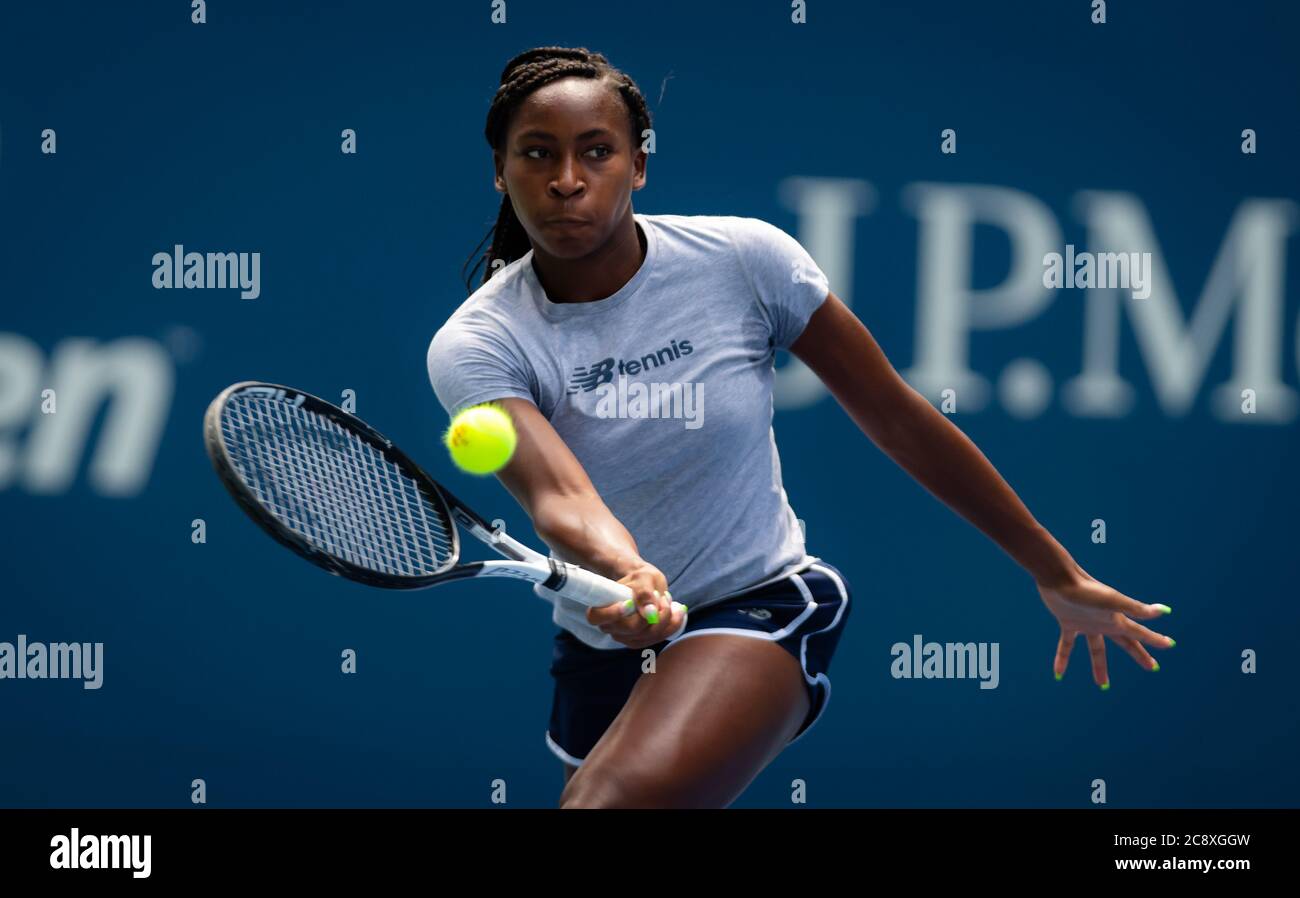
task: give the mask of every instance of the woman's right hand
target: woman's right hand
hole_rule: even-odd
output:
[[[675,605],[668,591],[666,578],[661,571],[647,562],[641,561],[616,581],[632,590],[635,613],[626,613],[626,603],[617,603],[587,609],[587,621],[628,648],[644,648],[662,642],[679,629],[685,616],[684,606]],[[655,618],[659,623],[651,624],[649,618]]]

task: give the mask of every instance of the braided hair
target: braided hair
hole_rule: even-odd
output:
[[[651,119],[645,99],[636,83],[626,74],[610,65],[606,57],[583,48],[539,47],[522,52],[506,64],[488,113],[484,134],[492,150],[501,150],[512,115],[526,97],[543,86],[565,77],[609,79],[619,92],[629,111],[633,146],[639,146],[642,134],[651,127]],[[531,249],[531,243],[515,213],[509,196],[504,196],[501,203],[496,224],[480,241],[462,267],[467,293],[473,293],[472,280],[478,268],[486,263],[480,286],[486,283],[495,272],[492,262],[499,259],[507,264],[521,257]],[[480,256],[466,275],[465,269],[490,235],[492,241],[489,249]]]

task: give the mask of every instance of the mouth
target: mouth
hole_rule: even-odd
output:
[[[560,217],[547,220],[546,225],[550,227],[571,228],[584,226],[590,223],[586,220],[572,217]]]

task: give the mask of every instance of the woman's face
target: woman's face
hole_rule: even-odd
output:
[[[645,183],[645,155],[631,139],[628,109],[616,89],[607,80],[570,77],[548,84],[529,95],[515,111],[501,151],[494,151],[496,188],[509,195],[517,216],[536,249],[557,258],[574,259],[583,257],[602,247],[629,211],[632,190],[640,189]]]

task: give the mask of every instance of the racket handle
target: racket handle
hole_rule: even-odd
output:
[[[534,591],[540,596],[544,598],[553,593],[583,604],[595,607],[600,607],[615,603],[621,603],[621,614],[626,617],[638,611],[632,600],[632,590],[626,586],[572,564],[565,563],[568,575],[563,588],[558,591],[552,591],[538,584],[534,585]],[[686,614],[686,606],[679,602],[673,600],[672,607],[680,613]],[[684,621],[678,632],[686,625]]]
[[[618,602],[625,602],[632,598],[633,592],[626,586],[572,564],[565,563],[567,578],[561,589],[555,591],[561,596],[588,606],[600,607]]]

